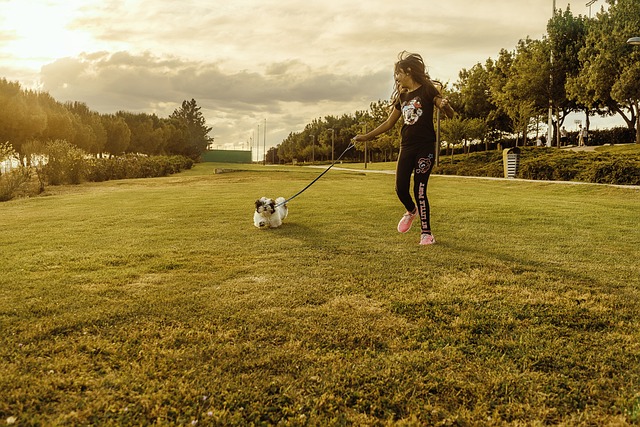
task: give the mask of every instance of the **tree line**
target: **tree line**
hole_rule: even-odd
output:
[[[42,145],[49,141],[65,141],[88,154],[99,156],[119,156],[131,153],[149,155],[179,155],[197,160],[213,140],[208,134],[211,128],[206,126],[206,122],[195,100],[185,101],[168,118],[160,118],[154,114],[136,113],[121,111],[114,114],[101,114],[90,109],[86,104],[79,102],[71,102],[61,103],[45,92],[26,90],[22,88],[18,82],[12,82],[2,78],[0,82],[0,142],[9,142],[23,164],[28,163],[32,155],[42,153]]]
[[[552,145],[560,146],[560,131],[570,113],[584,113],[587,132],[593,116],[621,116],[630,131],[635,130],[635,141],[640,144],[640,46],[629,45],[626,40],[640,35],[640,2],[636,0],[607,0],[608,10],[603,9],[593,18],[573,14],[568,6],[566,10],[557,10],[547,24],[547,34],[540,40],[528,38],[520,40],[514,50],[501,49],[496,59],[489,58],[484,62],[460,71],[458,81],[451,86],[445,85],[443,91],[458,113],[454,119],[442,121],[441,130],[445,148],[462,147],[468,150],[472,142],[489,148],[489,142],[509,137],[515,145],[522,145],[530,134],[536,133],[543,138],[540,128],[546,129],[550,108],[552,112]],[[348,145],[351,138],[366,127],[370,129],[386,119],[388,108],[387,102],[379,101],[371,104],[369,110],[339,117],[328,116],[308,124],[303,131],[291,134],[279,145],[271,149],[266,156],[267,161],[280,162],[322,160],[331,159],[331,141],[336,152],[341,153]],[[385,159],[398,150],[398,128],[368,143],[368,159]],[[353,159],[363,158],[365,147],[360,146],[346,157]]]
[[[441,131],[446,150],[456,147],[470,150],[472,143],[489,149],[490,143],[512,137],[515,145],[520,145],[547,120],[549,107],[552,111],[553,144],[560,144],[559,131],[570,113],[583,112],[588,130],[590,116],[621,116],[630,130],[636,129],[636,142],[640,143],[640,47],[629,45],[626,39],[640,35],[640,3],[636,0],[607,0],[610,8],[601,10],[594,18],[574,16],[570,9],[556,11],[548,22],[546,36],[539,40],[528,38],[520,40],[514,50],[501,49],[497,57],[460,71],[457,82],[442,88],[458,113],[454,119],[442,121]],[[19,83],[0,79],[0,142],[8,141],[26,164],[30,154],[39,152],[42,141],[66,141],[89,154],[115,156],[131,153],[150,155],[181,155],[197,160],[213,140],[209,135],[210,130],[195,100],[185,101],[167,119],[151,114],[120,111],[114,114],[99,114],[80,102],[59,103],[47,93],[21,89]],[[294,132],[266,153],[266,161],[277,163],[299,161],[326,161],[337,157],[348,147],[352,137],[381,123],[388,115],[388,102],[380,101],[370,103],[369,110],[314,120],[300,132]],[[399,126],[392,131],[345,154],[345,160],[392,160],[399,143]]]

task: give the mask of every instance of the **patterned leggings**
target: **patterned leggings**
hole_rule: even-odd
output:
[[[427,193],[427,185],[435,160],[434,147],[434,143],[426,143],[401,148],[396,169],[396,193],[399,199],[409,213],[415,209],[417,203],[422,233],[431,232],[430,219],[430,208]],[[415,203],[410,192],[410,184],[412,172],[414,177],[414,191]]]

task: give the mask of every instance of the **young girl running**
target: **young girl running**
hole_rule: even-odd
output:
[[[440,108],[448,117],[452,117],[454,113],[449,104],[447,99],[443,98],[426,71],[424,62],[420,55],[403,51],[399,55],[394,74],[396,84],[392,97],[392,108],[387,119],[375,129],[363,135],[358,135],[352,139],[356,142],[367,141],[393,128],[401,116],[404,122],[402,127],[400,150],[396,170],[396,194],[406,210],[397,227],[400,233],[408,232],[416,216],[420,218],[421,230],[420,245],[428,245],[436,243],[431,231],[429,202],[427,196],[427,184],[435,161],[436,137],[433,120],[434,106]],[[411,173],[413,173],[415,202],[410,193]]]

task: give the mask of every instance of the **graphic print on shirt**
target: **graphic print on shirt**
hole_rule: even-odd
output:
[[[428,158],[422,158],[418,159],[417,166],[415,170],[415,174],[420,174],[427,173],[431,168],[433,156],[434,155],[430,154],[429,153]]]
[[[410,125],[415,124],[423,113],[420,97],[416,97],[402,104],[402,110],[403,118],[405,124]]]

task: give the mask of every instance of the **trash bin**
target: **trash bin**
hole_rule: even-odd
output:
[[[511,147],[503,150],[503,156],[504,178],[515,178],[518,170],[521,150],[517,147]]]

